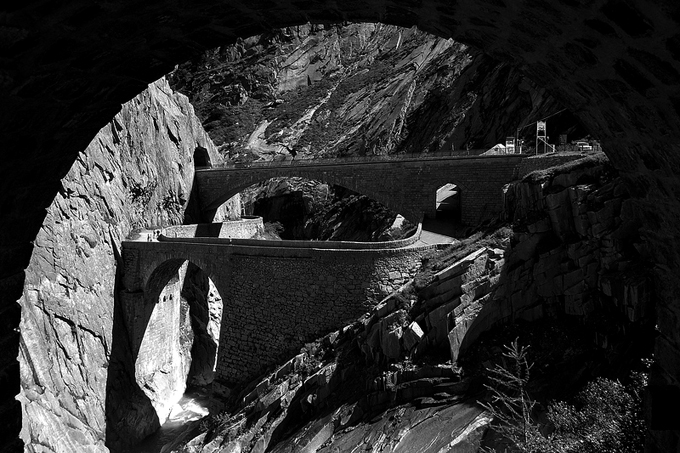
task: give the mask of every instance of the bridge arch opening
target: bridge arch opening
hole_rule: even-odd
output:
[[[405,236],[415,228],[414,224],[389,207],[370,195],[330,182],[302,177],[274,177],[249,186],[240,192],[245,214],[263,217],[266,229],[276,226],[282,239],[316,240],[339,240],[369,242],[397,239]]]
[[[173,259],[163,263],[154,270],[149,279],[144,294],[144,318],[148,320],[140,336],[135,357],[135,380],[149,400],[162,424],[170,417],[174,406],[185,393],[210,384],[213,380],[218,349],[222,310],[222,298],[215,284],[203,269],[191,261],[180,259]]]
[[[438,188],[436,193],[435,212],[435,220],[442,221],[447,223],[458,224],[461,222],[461,188],[453,183],[447,183]]]

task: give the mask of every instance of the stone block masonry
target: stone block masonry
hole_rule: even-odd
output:
[[[139,304],[148,305],[158,298],[170,279],[167,269],[174,269],[187,259],[202,268],[214,283],[224,303],[217,363],[216,379],[228,384],[243,382],[257,375],[286,355],[297,351],[301,346],[327,332],[338,328],[368,312],[374,304],[412,278],[420,267],[422,255],[431,251],[433,247],[413,247],[386,249],[330,249],[232,245],[224,242],[204,243],[184,242],[125,242],[123,249],[125,267],[123,273],[121,298],[133,351],[138,351],[144,335],[151,335],[148,310],[140,309]]]
[[[534,156],[530,156],[522,161],[519,167],[519,173],[518,175],[520,178],[536,170],[541,170],[557,166],[583,158],[583,155],[575,153],[563,154],[547,154]]]

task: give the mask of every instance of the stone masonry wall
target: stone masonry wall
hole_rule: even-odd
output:
[[[420,266],[421,250],[397,253],[372,253],[364,258],[358,257],[356,252],[339,251],[294,258],[274,257],[264,260],[260,257],[234,256],[232,260],[234,272],[229,280],[229,288],[222,325],[220,350],[216,378],[230,382],[239,382],[275,363],[285,354],[295,353],[305,342],[311,341],[329,331],[337,328],[369,311],[372,305],[413,277]]]
[[[522,160],[519,166],[518,175],[521,178],[532,172],[557,166],[583,158],[585,155],[574,153],[570,153],[568,154],[545,154],[534,156],[530,156]]]

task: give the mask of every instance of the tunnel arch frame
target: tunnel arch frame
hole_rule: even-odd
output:
[[[444,37],[450,29],[438,21],[427,21],[434,14],[443,16],[458,32],[454,39],[471,44],[504,61],[521,54],[517,62],[535,80],[543,80],[562,102],[573,109],[591,130],[602,130],[602,142],[617,169],[626,171],[639,196],[640,217],[667,228],[669,237],[677,236],[678,227],[670,225],[679,203],[670,194],[677,193],[680,170],[680,111],[677,106],[680,92],[674,73],[678,72],[680,57],[673,55],[670,44],[677,42],[678,10],[673,2],[647,1],[621,2],[631,14],[626,17],[611,12],[616,1],[571,2],[567,5],[546,4],[548,16],[520,4],[510,12],[504,2],[469,2],[377,2],[369,4],[341,3],[325,10],[323,2],[313,3],[290,18],[280,14],[287,3],[277,3],[273,11],[236,1],[222,5],[219,15],[207,4],[201,12],[163,8],[161,2],[148,3],[122,28],[115,20],[126,13],[93,5],[58,14],[52,10],[34,10],[31,3],[7,14],[9,29],[17,32],[7,46],[12,64],[1,90],[8,107],[2,139],[8,149],[25,149],[43,167],[8,165],[1,170],[0,178],[12,189],[3,198],[3,259],[0,263],[6,313],[11,320],[4,336],[15,352],[19,341],[15,333],[19,309],[13,306],[22,291],[24,275],[34,240],[48,206],[58,188],[58,179],[64,176],[77,155],[121,105],[144,89],[144,84],[166,73],[178,58],[188,59],[196,49],[208,49],[224,37],[250,36],[270,29],[278,15],[281,26],[309,21],[319,23],[362,20],[353,10],[365,11],[366,19],[403,26],[418,25]],[[544,25],[538,30],[557,30],[537,40],[528,35],[498,32],[531,19]],[[657,344],[661,351],[675,361],[679,356],[675,333],[663,329],[664,343]],[[669,255],[669,270],[655,269],[659,282],[678,274],[677,247]],[[120,30],[144,30],[138,41],[127,35],[131,47],[117,46],[109,39],[122,39]],[[8,388],[18,392],[18,366],[12,362],[6,364]],[[150,23],[184,31],[168,39],[145,26]],[[652,236],[650,246],[659,257],[666,257],[667,241]],[[87,64],[100,49],[115,49],[119,58],[106,56],[94,66]],[[3,405],[20,421],[21,417],[12,396]],[[40,187],[23,183],[37,176],[45,176]],[[226,17],[223,23],[215,25],[207,12]],[[652,62],[636,71],[635,56]],[[678,306],[669,299],[663,308],[674,313]],[[583,67],[581,79],[570,79],[581,63]],[[599,80],[595,75],[600,65],[609,68]],[[48,67],[63,60],[68,71]],[[662,294],[670,299],[677,288],[671,286]],[[655,62],[669,63],[670,72],[655,66]],[[497,40],[504,40],[512,51],[503,51]],[[68,52],[59,52],[55,45],[68,45]],[[600,62],[605,47],[612,55]],[[83,30],[102,31],[93,38]],[[12,425],[9,436],[18,434],[17,425]],[[540,58],[551,53],[546,48],[557,50],[549,59]],[[64,72],[51,84],[50,76]],[[139,68],[138,73],[130,73],[129,67]],[[566,27],[573,31],[564,39]],[[104,74],[116,67],[116,73]]]

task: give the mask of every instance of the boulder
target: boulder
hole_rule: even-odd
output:
[[[402,338],[402,344],[404,349],[407,353],[414,349],[415,346],[421,341],[424,336],[424,333],[417,322],[413,321],[409,326],[405,328]]]

